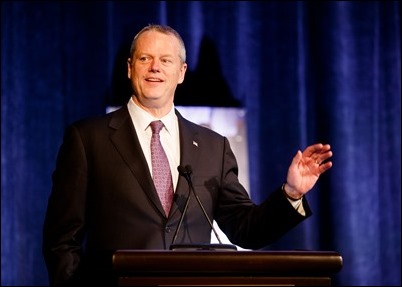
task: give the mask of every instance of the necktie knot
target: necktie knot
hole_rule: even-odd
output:
[[[159,134],[160,131],[164,125],[162,122],[163,121],[158,120],[157,121],[153,121],[150,123],[151,129],[153,134]]]

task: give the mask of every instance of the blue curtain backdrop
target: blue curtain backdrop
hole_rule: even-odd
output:
[[[126,101],[125,61],[131,39],[138,30],[148,23],[170,24],[181,33],[187,46],[189,70],[185,83],[178,91],[177,104],[190,105],[242,106],[246,109],[249,150],[250,194],[257,203],[261,201],[284,180],[288,166],[296,150],[318,141],[332,144],[334,167],[320,179],[319,184],[307,195],[315,214],[267,249],[333,250],[340,253],[344,261],[343,269],[334,277],[334,285],[401,285],[401,279],[401,108],[401,13],[399,1],[286,2],[200,1],[67,2],[49,1],[37,2],[1,1],[1,285],[47,285],[47,275],[41,252],[42,226],[57,151],[61,141],[64,127],[73,120],[104,113],[107,105],[117,105]]]

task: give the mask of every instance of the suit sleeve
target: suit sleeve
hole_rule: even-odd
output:
[[[85,222],[86,189],[87,183],[87,164],[83,142],[79,134],[77,129],[72,126],[66,129],[65,135],[57,157],[56,166],[52,176],[53,183],[51,193],[48,200],[48,204],[43,229],[43,252],[49,275],[49,280],[51,285],[64,285],[69,282],[73,284],[78,275],[82,261],[82,242],[84,237],[83,230]]]
[[[216,220],[221,229],[228,237],[231,242],[246,249],[259,249],[273,243],[287,232],[312,214],[306,199],[303,199],[303,206],[306,212],[305,216],[298,213],[287,199],[279,187],[273,190],[265,201],[258,205],[252,202],[243,186],[239,183],[238,176],[238,168],[235,157],[230,147],[228,140],[225,138],[223,171],[216,215]]]

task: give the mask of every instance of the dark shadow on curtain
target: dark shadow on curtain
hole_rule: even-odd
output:
[[[187,70],[184,82],[180,85],[178,87],[176,91],[175,104],[179,106],[200,106],[223,107],[240,107],[241,103],[233,97],[233,95],[222,73],[221,65],[216,46],[212,40],[206,36],[204,36],[201,42],[197,65],[194,71]]]
[[[131,89],[130,82],[127,76],[127,60],[130,56],[130,51],[131,41],[125,41],[120,44],[119,48],[115,57],[110,88],[106,96],[106,102],[107,106],[121,106],[127,103],[131,95]]]

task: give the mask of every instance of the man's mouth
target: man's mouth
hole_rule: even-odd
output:
[[[145,80],[148,82],[162,82],[164,81],[158,78],[146,78]]]

